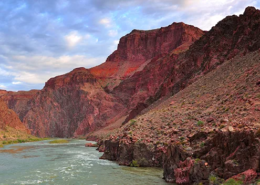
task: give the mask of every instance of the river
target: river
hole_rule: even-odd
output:
[[[72,140],[68,143],[62,144],[49,144],[49,141],[45,141],[7,145],[0,149],[0,185],[24,184],[69,185],[147,185],[167,185],[162,178],[162,169],[154,168],[139,168],[120,166],[114,162],[98,159],[103,154],[96,151],[96,148],[88,148],[83,145],[87,142],[83,140]]]

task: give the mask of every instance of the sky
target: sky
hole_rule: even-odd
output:
[[[242,14],[247,6],[254,6],[259,9],[260,5],[260,0],[0,0],[0,89],[16,91],[21,90],[42,89],[45,83],[49,78],[66,73],[78,67],[90,68],[105,62],[106,58],[116,49],[120,38],[135,29],[148,30],[167,26],[175,22],[182,22],[198,27],[203,30],[208,30],[227,15]]]

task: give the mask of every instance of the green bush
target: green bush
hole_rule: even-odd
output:
[[[17,139],[18,144],[19,143],[23,143],[27,141],[21,139]]]
[[[136,121],[137,120],[132,120],[134,119],[130,120],[130,126],[131,126],[135,125]]]
[[[203,126],[204,124],[204,122],[200,121],[198,121],[197,124],[197,126]]]
[[[138,160],[132,160],[132,163],[129,165],[132,167],[139,167],[140,166],[137,161]]]
[[[231,178],[232,179],[230,179],[223,183],[225,184],[222,185],[241,185],[244,183],[240,181],[237,181]]]
[[[215,184],[217,181],[217,177],[213,175],[210,175],[209,180],[211,183],[211,184]]]

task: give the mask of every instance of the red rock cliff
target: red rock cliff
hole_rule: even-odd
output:
[[[140,30],[134,30],[130,33],[120,39],[117,50],[115,51],[108,57],[106,62],[96,67],[90,69],[91,73],[97,77],[105,80],[104,84],[111,90],[121,82],[121,80],[131,75],[136,71],[140,71],[150,62],[153,57],[165,55],[169,53],[178,48],[175,52],[179,52],[184,51],[188,49],[189,45],[202,36],[204,32],[198,28],[182,23],[174,23],[168,26],[158,29],[146,31]]]
[[[30,100],[34,98],[35,96],[39,91],[39,90],[22,91],[14,92],[10,91],[6,91],[2,90],[4,91],[0,91],[0,99],[4,101],[7,104],[8,108],[14,110],[18,115],[21,121],[30,109],[31,108],[30,104]]]
[[[96,78],[85,68],[78,68],[64,75],[58,76],[47,81],[43,90],[41,90],[31,102],[31,108],[26,115],[23,120],[25,124],[32,132],[32,134],[43,137],[47,136],[56,137],[70,137],[79,135],[83,135],[96,129],[103,127],[111,122],[115,121],[125,110],[124,106],[121,105],[116,98],[106,93],[101,86]]]
[[[151,62],[151,58],[155,56],[158,58],[170,52],[178,53],[187,49],[192,42],[201,36],[204,32],[195,27],[186,25],[182,23],[174,23],[167,27],[155,30],[147,31],[139,31],[135,30],[121,39],[118,50],[113,53],[103,65],[88,70],[84,68],[78,68],[69,73],[51,79],[46,83],[45,87],[30,100],[29,108],[25,115],[20,116],[27,127],[31,130],[33,134],[40,136],[67,137],[82,135],[103,127],[115,121],[121,117],[126,115],[127,111],[125,104],[119,96],[107,92],[107,88],[103,88],[104,84],[102,76],[107,79],[116,78],[122,80],[129,74],[129,70],[132,72],[139,68],[139,72],[143,70],[144,66]],[[161,78],[159,78],[157,83],[161,83]]]
[[[0,129],[5,129],[7,125],[8,126],[25,132],[29,132],[20,120],[17,115],[13,110],[9,109],[8,108],[6,104],[1,100],[0,101]]]

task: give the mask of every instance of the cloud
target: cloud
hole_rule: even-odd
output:
[[[9,90],[26,90],[38,88],[42,88],[45,81],[52,77],[65,73],[77,67],[92,67],[101,63],[117,48],[117,44],[121,37],[127,34],[134,29],[140,29],[145,30],[158,28],[166,26],[175,22],[182,22],[196,26],[204,30],[208,30],[227,15],[237,14],[241,14],[248,5],[259,7],[260,3],[256,0],[149,0],[145,1],[141,0],[133,0],[129,1],[121,0],[97,0],[93,1],[89,0],[46,0],[42,1],[24,0],[0,1],[0,14],[5,16],[0,16],[0,84]]]
[[[108,36],[109,34],[110,37],[114,37],[118,35],[118,31],[116,30],[109,30]]]
[[[13,85],[17,85],[23,83],[18,81],[16,82],[12,82]]]
[[[82,39],[82,37],[75,31],[73,32],[72,32],[69,34],[65,36],[65,40],[67,41],[67,44],[69,48],[72,48],[78,44]]]
[[[117,46],[119,42],[119,40],[114,40],[112,44],[110,45],[109,49],[111,52],[111,53],[117,49]]]
[[[1,84],[0,85],[0,89],[6,89],[6,86]]]
[[[110,27],[111,25],[111,20],[108,18],[102,18],[104,19],[100,19],[99,22],[101,24],[105,26],[106,27]]]
[[[77,67],[84,67],[89,68],[95,66],[99,60],[105,61],[105,58],[88,58],[85,56],[81,55],[67,56],[54,57],[40,56],[13,56],[10,64],[14,66],[12,72],[13,78],[16,83],[12,82],[14,85],[20,84],[23,82],[33,84],[43,84],[50,78],[61,74],[66,73]]]

